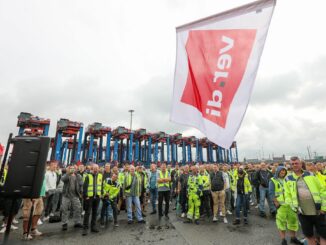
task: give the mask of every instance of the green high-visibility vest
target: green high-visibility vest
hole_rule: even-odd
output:
[[[202,175],[199,176],[201,177],[203,184],[203,188],[204,192],[206,190],[210,190],[211,187],[210,178],[209,174],[206,172]]]
[[[5,184],[7,173],[7,169],[4,169],[3,175],[1,179],[0,180],[0,186],[3,186]]]
[[[131,190],[131,186],[132,184],[133,178],[136,178],[136,183],[135,196],[139,196],[141,195],[140,190],[141,183],[139,175],[136,173],[135,172],[134,177],[129,173],[127,174],[126,175],[124,181],[124,190],[125,194],[130,194]],[[129,189],[126,189],[127,188]]]
[[[271,178],[271,180],[274,184],[275,193],[275,197],[280,205],[284,205],[285,203],[284,193],[284,189],[282,183],[277,178],[276,180],[273,176],[273,178]]]
[[[103,189],[104,195],[109,194],[109,199],[112,200],[117,197],[120,191],[121,186],[120,185],[118,181],[116,184],[117,185],[110,184],[105,181],[103,187]]]
[[[165,171],[165,172],[164,176],[162,171],[161,170],[159,174],[160,178],[160,179],[167,178],[168,178],[169,174],[168,171]],[[164,182],[166,183],[160,183],[158,184],[158,188],[162,187],[166,187],[169,188],[170,186],[168,182]]]
[[[102,178],[103,178],[102,174],[97,174],[97,182],[95,186],[95,190],[94,191],[94,183],[94,179],[92,174],[88,174],[87,176],[89,181],[88,182],[87,195],[88,197],[92,197],[94,196],[94,192],[95,191],[97,196],[101,197],[102,193]]]
[[[313,175],[313,174],[306,171],[301,176],[306,184],[313,198],[315,204],[316,210],[319,210],[326,211],[326,188],[322,187],[317,177]],[[290,205],[293,210],[297,211],[299,206],[297,188],[297,181],[300,177],[294,174],[291,174],[286,177],[284,186],[284,190],[285,202]]]

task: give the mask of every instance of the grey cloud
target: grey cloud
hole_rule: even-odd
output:
[[[285,106],[292,106],[293,108],[316,107],[323,108],[326,102],[326,98],[325,94],[326,90],[326,82],[325,84],[326,76],[326,57],[324,56],[303,65],[300,70],[292,71],[288,73],[269,77],[268,78],[258,77],[253,92],[252,98],[250,104],[252,106],[264,106],[273,104],[277,104]]]

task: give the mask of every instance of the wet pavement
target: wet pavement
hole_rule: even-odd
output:
[[[280,244],[280,241],[274,220],[270,218],[262,218],[258,216],[257,209],[253,208],[249,216],[249,225],[240,224],[236,226],[232,225],[233,215],[227,215],[229,224],[224,224],[221,217],[217,223],[213,223],[203,218],[199,225],[193,224],[183,224],[184,219],[176,216],[174,211],[171,212],[169,221],[163,217],[159,222],[157,215],[148,215],[146,218],[146,224],[127,224],[127,217],[124,211],[118,217],[120,227],[113,227],[111,222],[106,228],[100,228],[100,233],[89,233],[86,237],[81,235],[82,230],[73,228],[73,224],[69,224],[68,230],[64,232],[61,229],[61,223],[49,224],[47,223],[39,226],[39,230],[44,233],[41,237],[38,237],[31,241],[21,241],[21,224],[19,224],[19,230],[13,231],[10,237],[9,245],[21,244],[46,245],[62,245],[67,244],[90,245],[115,244],[167,244],[172,245],[176,244],[185,245],[202,245],[206,244],[213,245],[272,245]]]

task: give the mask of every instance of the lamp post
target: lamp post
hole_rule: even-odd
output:
[[[134,110],[132,109],[127,112],[129,112],[131,117],[130,118],[130,130],[132,130],[132,116],[134,112]]]

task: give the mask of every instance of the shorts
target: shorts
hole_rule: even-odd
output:
[[[301,225],[303,234],[307,237],[309,238],[314,236],[314,227],[316,230],[318,235],[324,239],[326,239],[326,215],[313,215],[311,216],[299,214],[299,218]]]
[[[41,216],[44,208],[43,201],[42,197],[36,199],[34,199],[34,209],[33,216]],[[31,199],[23,199],[23,217],[25,221],[29,219],[30,215],[31,207],[32,207],[32,203]]]
[[[287,205],[281,205],[277,210],[276,219],[276,223],[278,230],[285,231],[288,229],[288,230],[293,231],[298,231],[299,227],[297,214]]]

